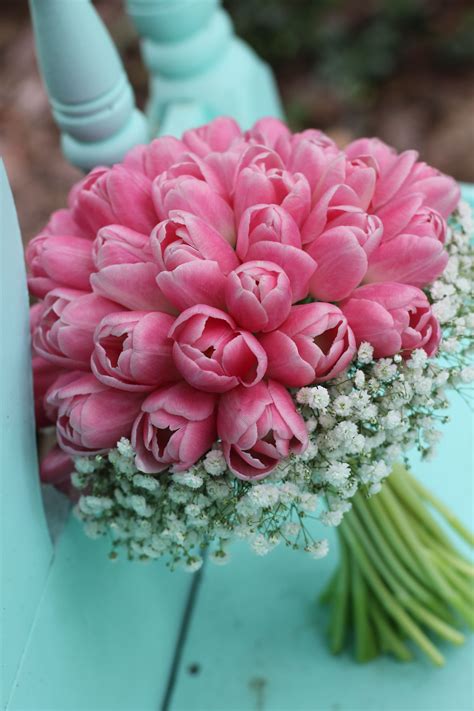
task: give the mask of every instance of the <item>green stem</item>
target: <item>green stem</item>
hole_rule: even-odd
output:
[[[377,598],[373,598],[370,604],[371,608],[370,613],[378,633],[383,651],[392,652],[396,658],[402,661],[409,661],[413,659],[412,653],[395,631],[388,621],[388,619],[385,614],[381,609],[376,599]]]
[[[419,497],[413,495],[413,488],[408,485],[408,479],[403,475],[406,470],[400,465],[395,465],[391,474],[386,481],[384,485],[384,490],[390,490],[403,500],[404,505],[408,511],[410,509],[415,516],[431,534],[440,543],[452,552],[456,554],[456,550],[436,521],[434,519],[427,508]]]
[[[364,576],[382,605],[405,632],[420,648],[435,665],[440,666],[444,665],[444,659],[439,651],[406,613],[392,595],[383,582],[367,556],[352,527],[352,523],[348,521],[347,515],[339,530],[344,537],[352,552],[357,559]]]
[[[437,548],[437,554],[445,560],[449,565],[458,570],[465,575],[469,577],[474,578],[474,566],[467,561],[463,558],[459,556],[455,556],[451,554],[447,551],[442,548]]]
[[[420,524],[418,520],[413,520],[413,526],[426,548],[435,553],[445,561],[449,566],[458,570],[464,575],[470,577],[474,577],[474,566],[460,554],[458,552],[453,553],[445,548],[430,536],[429,532]]]
[[[361,572],[356,558],[351,555],[351,590],[355,640],[355,656],[357,661],[363,663],[369,661],[379,655],[376,640],[369,615],[367,592],[366,584]]]
[[[455,593],[446,582],[444,578],[433,563],[431,559],[426,553],[426,549],[421,543],[418,536],[414,536],[410,520],[394,494],[388,486],[386,489],[386,497],[390,507],[390,513],[400,535],[408,546],[431,581],[435,591],[442,597],[444,597],[469,623],[473,616],[473,613]]]
[[[414,477],[405,469],[404,471],[404,475],[412,486],[417,490],[421,497],[430,503],[458,534],[462,538],[472,547],[474,547],[474,535],[465,526],[450,510],[450,509],[427,489]]]
[[[474,581],[463,579],[457,571],[453,569],[444,561],[436,555],[436,552],[430,551],[431,555],[442,570],[446,578],[453,588],[456,589],[459,594],[464,597],[466,604],[472,604],[474,599]]]
[[[453,643],[458,645],[462,644],[465,640],[464,636],[451,626],[445,623],[424,607],[414,600],[407,600],[406,607],[411,610],[418,619],[434,631],[441,637]]]
[[[431,579],[434,590],[448,602],[453,608],[457,610],[471,626],[474,621],[474,611],[457,594],[447,583],[444,578],[439,572],[427,550],[421,543],[417,535],[413,535],[413,531],[408,517],[391,489],[387,486],[386,491],[386,495],[390,502],[390,510],[393,516],[393,520],[401,536],[417,558],[419,562],[426,574]]]
[[[349,564],[347,547],[345,542],[340,536],[340,562],[338,570],[331,613],[329,629],[330,649],[333,654],[337,654],[341,652],[343,648],[345,640],[347,628],[349,593]]]
[[[391,540],[387,530],[381,530],[381,526],[374,520],[373,516],[376,505],[376,501],[377,497],[373,497],[368,501],[364,501],[361,496],[356,495],[353,500],[354,505],[361,516],[374,544],[387,565],[404,588],[409,591],[419,600],[429,606],[438,614],[444,618],[445,612],[441,604],[430,592],[427,588],[422,586],[406,569],[391,549],[387,541]],[[396,535],[396,540],[399,540]]]

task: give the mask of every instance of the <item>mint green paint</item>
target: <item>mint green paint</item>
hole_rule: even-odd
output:
[[[277,89],[270,69],[247,45],[235,36],[230,18],[215,0],[128,0],[127,8],[142,38],[143,59],[151,74],[148,113],[152,134],[159,129],[164,134],[162,124],[168,108],[178,102],[195,102],[208,120],[220,115],[232,115],[244,128],[248,128],[254,121],[266,115],[281,116],[282,112]]]
[[[333,556],[318,562],[282,546],[263,559],[250,552],[247,545],[240,543],[231,547],[232,559],[227,567],[221,568],[207,564],[171,705],[172,711],[356,711],[412,711],[417,708],[432,711],[469,711],[473,703],[473,681],[474,641],[467,631],[467,642],[462,648],[440,645],[448,658],[444,669],[435,669],[422,660],[404,666],[388,658],[359,666],[349,654],[332,658],[327,648],[325,636],[327,609],[316,606],[316,597],[328,580],[337,560]],[[455,395],[450,413],[452,417],[436,460],[430,463],[414,463],[414,470],[471,528],[473,524],[473,492],[472,449],[467,430],[471,414],[465,402]],[[200,674],[191,675],[187,670],[194,664],[200,665]],[[315,529],[316,535],[325,536],[328,530],[321,527]]]
[[[0,185],[1,303],[0,330],[3,341],[1,352],[0,385],[0,439],[1,559],[1,587],[0,624],[2,645],[0,677],[2,708],[6,705],[24,650],[41,596],[52,556],[52,550],[42,506],[37,468],[32,391],[28,307],[22,246],[16,214],[3,163],[0,160]]]
[[[142,114],[136,110],[132,91],[116,49],[106,29],[89,0],[75,0],[69,3],[62,0],[30,0],[30,4],[39,64],[44,78],[54,117],[61,131],[63,150],[67,159],[79,168],[88,169],[98,164],[111,163],[121,160],[125,152],[135,144],[146,141],[148,137],[148,126]]]
[[[22,667],[7,710],[16,711],[158,711],[166,685],[191,576],[182,572],[171,573],[164,565],[108,561],[108,543],[103,540],[91,540],[85,537],[81,525],[71,516],[57,546],[54,562],[24,656]]]

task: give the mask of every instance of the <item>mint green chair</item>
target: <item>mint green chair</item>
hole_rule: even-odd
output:
[[[38,478],[31,377],[27,293],[20,232],[5,170],[0,164],[0,222],[2,293],[1,315],[2,365],[0,372],[1,490],[1,620],[2,651],[0,676],[2,709],[28,711],[85,711],[157,709],[164,699],[192,578],[184,574],[170,574],[164,566],[132,565],[124,561],[113,564],[107,560],[107,544],[88,541],[73,518],[68,516],[60,535],[52,542],[45,517]],[[223,114],[232,115],[246,128],[263,115],[280,115],[280,102],[270,70],[233,32],[231,22],[217,0],[128,0],[127,9],[142,39],[143,58],[150,71],[150,98],[146,116],[135,107],[134,96],[114,44],[89,0],[30,0],[38,59],[55,120],[60,130],[63,153],[71,163],[85,170],[95,165],[119,162],[130,148],[159,134],[175,134]]]
[[[331,659],[313,621],[314,601],[335,563],[334,558],[318,563],[283,549],[261,561],[237,543],[233,549],[234,562],[226,569],[206,568],[199,597],[200,574],[169,573],[163,565],[108,561],[108,542],[87,540],[78,524],[69,514],[53,542],[49,533],[38,480],[29,349],[28,302],[20,233],[5,171],[0,164],[1,319],[2,365],[0,369],[1,595],[1,708],[5,711],[249,711],[260,708],[269,711],[355,711],[407,711],[418,707],[437,711],[465,711],[472,707],[471,673],[473,646],[449,652],[450,664],[441,672],[416,663],[406,668],[384,659],[363,669],[347,659]],[[67,160],[83,169],[119,161],[129,148],[158,134],[177,134],[221,114],[233,115],[245,128],[264,115],[280,116],[280,103],[269,68],[233,33],[230,21],[216,0],[128,0],[127,9],[142,39],[143,59],[150,72],[150,97],[145,116],[135,108],[133,94],[113,44],[89,0],[30,0],[39,61]],[[472,516],[472,480],[467,477],[471,453],[464,433],[467,412],[459,398],[453,404],[453,420],[437,461],[420,471],[465,520]],[[445,472],[464,471],[457,488],[445,484]],[[474,202],[472,189],[464,194]]]

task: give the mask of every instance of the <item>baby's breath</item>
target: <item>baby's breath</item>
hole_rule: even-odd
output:
[[[473,319],[469,287],[473,279],[473,261],[468,239],[472,231],[471,212],[462,202],[449,227],[446,248],[450,258],[445,273],[425,291],[443,327],[439,358],[428,359],[424,350],[415,350],[408,359],[399,354],[374,361],[372,345],[362,342],[354,361],[345,373],[323,385],[305,387],[293,392],[295,404],[305,421],[310,443],[303,455],[287,457],[263,482],[240,481],[227,468],[225,458],[218,444],[187,472],[150,475],[137,471],[132,444],[123,437],[108,455],[76,459],[72,482],[81,494],[75,510],[91,538],[109,533],[115,553],[124,548],[130,558],[147,560],[166,556],[169,565],[195,573],[202,565],[206,549],[212,562],[223,564],[229,559],[228,541],[233,536],[246,540],[257,554],[265,555],[281,543],[305,551],[316,559],[328,553],[327,540],[313,539],[306,523],[316,516],[325,526],[338,526],[351,506],[350,500],[360,487],[367,496],[378,493],[394,462],[415,446],[424,458],[431,458],[442,433],[438,427],[447,421],[447,388],[455,388],[466,398],[466,384],[474,380],[474,369],[471,362]]]

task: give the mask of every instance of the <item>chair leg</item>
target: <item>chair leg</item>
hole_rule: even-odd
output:
[[[76,0],[72,3],[61,0],[30,0],[30,4],[39,64],[46,86],[53,114],[61,132],[62,149],[67,159],[73,164],[86,170],[98,164],[111,164],[121,160],[126,151],[137,144],[148,140],[148,128],[144,116],[136,109],[132,91],[116,49],[107,30],[89,0]]]
[[[222,114],[233,116],[245,128],[264,115],[281,116],[282,112],[277,89],[270,69],[248,45],[235,36],[231,20],[221,7],[220,0],[126,0],[127,9],[142,39],[143,59],[151,74],[150,98],[148,112],[152,133],[162,132],[162,125],[170,106],[192,104],[194,108],[191,113],[208,120]]]

